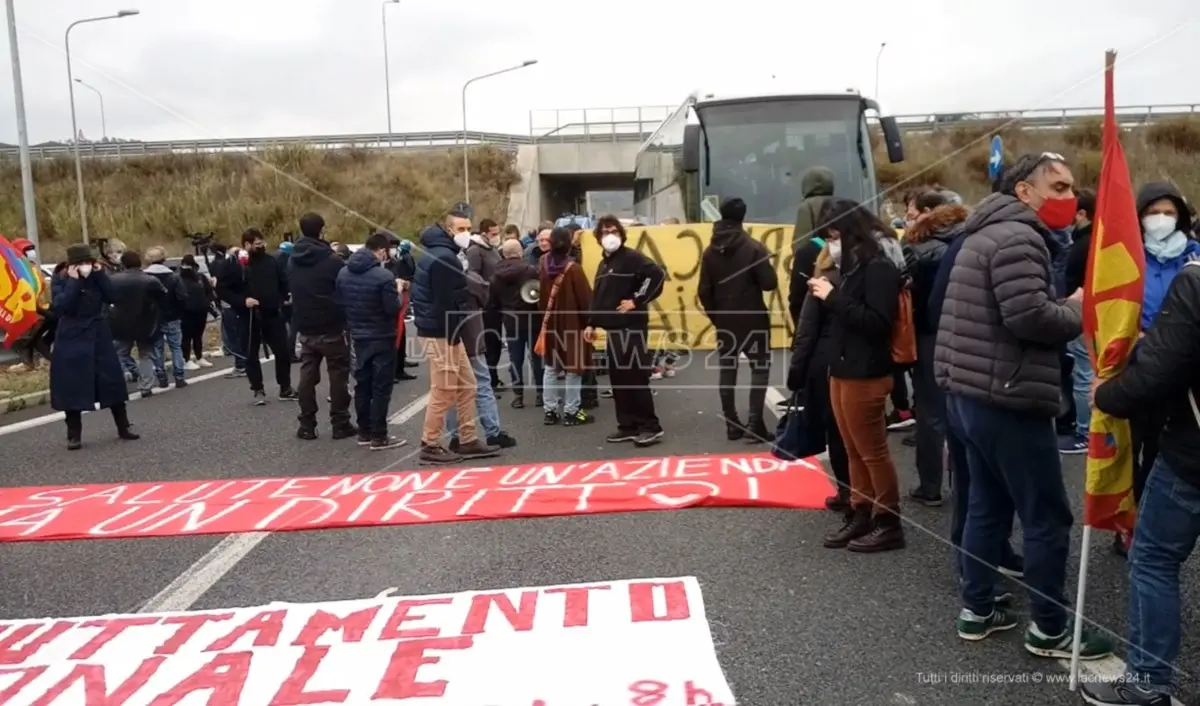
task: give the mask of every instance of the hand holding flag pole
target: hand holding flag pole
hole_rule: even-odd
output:
[[[1115,50],[1106,52],[1102,162],[1093,235],[1090,245],[1083,297],[1083,340],[1091,358],[1094,374],[1092,398],[1099,384],[1118,375],[1127,362],[1139,336],[1144,280],[1145,260],[1135,198],[1115,116],[1114,87]],[[1132,531],[1136,508],[1132,496],[1133,459],[1129,421],[1116,419],[1095,408],[1093,400],[1089,431],[1081,560],[1076,599],[1070,689],[1078,689],[1080,648],[1092,528],[1126,533]]]

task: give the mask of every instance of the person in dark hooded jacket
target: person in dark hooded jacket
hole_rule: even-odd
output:
[[[162,335],[161,322],[161,312],[168,294],[164,285],[152,275],[142,271],[142,261],[138,252],[126,251],[120,255],[123,270],[113,275],[111,279],[112,290],[115,298],[110,314],[113,336],[116,342],[117,352],[127,372],[135,376],[142,397],[150,397],[153,393],[155,378],[152,359],[154,345]],[[133,362],[132,353],[135,345],[137,349],[137,364]]]
[[[928,506],[941,506],[945,472],[943,452],[946,432],[945,400],[933,377],[933,362],[938,328],[929,320],[930,297],[941,261],[967,219],[968,211],[962,206],[945,203],[944,193],[930,190],[919,195],[914,202],[919,215],[905,234],[903,249],[911,282],[914,324],[917,346],[917,359],[912,371],[914,399],[921,413],[916,416],[916,464],[920,481],[918,487],[909,492],[909,499]]]
[[[525,408],[524,393],[526,386],[525,359],[529,360],[538,399],[537,406],[542,407],[543,366],[541,358],[533,350],[537,335],[541,327],[541,319],[536,300],[530,304],[522,298],[521,292],[528,282],[536,282],[539,276],[537,268],[527,263],[523,257],[523,249],[518,241],[508,240],[500,247],[502,259],[495,265],[490,288],[494,308],[501,312],[510,362],[510,374],[514,395],[511,406],[517,408]]]
[[[369,237],[364,247],[355,252],[336,277],[335,298],[344,311],[355,353],[355,388],[354,397],[358,426],[359,443],[375,450],[384,450],[398,447],[406,443],[388,434],[387,420],[394,379],[398,317],[401,311],[400,284],[383,265],[387,257],[389,243],[386,234],[376,233]]]
[[[279,389],[279,399],[285,401],[299,400],[291,384],[291,369],[292,353],[287,350],[287,331],[282,308],[289,296],[285,272],[281,271],[275,258],[267,252],[263,234],[255,229],[249,229],[242,234],[242,246],[248,253],[247,263],[238,269],[230,268],[226,273],[227,278],[242,277],[240,292],[243,297],[238,313],[240,329],[247,332],[246,370],[255,405],[259,406],[267,404],[259,352],[265,344],[274,357],[275,376]]]
[[[804,300],[808,294],[807,278],[813,271],[816,260],[824,246],[824,242],[813,242],[818,216],[826,200],[834,195],[834,173],[828,167],[818,166],[805,171],[801,179],[802,201],[798,208],[793,232],[792,247],[793,259],[788,304],[794,328],[798,321]]]
[[[427,406],[422,434],[421,463],[444,464],[456,463],[466,458],[485,458],[495,454],[496,448],[487,446],[479,437],[476,414],[474,373],[462,342],[463,322],[469,310],[465,268],[459,254],[470,245],[470,220],[464,211],[456,209],[448,213],[441,224],[428,227],[421,234],[420,239],[424,252],[417,264],[411,287],[414,324],[426,355],[430,371],[430,400]],[[450,406],[456,409],[460,444],[456,453],[442,446],[442,435]]]
[[[358,431],[350,421],[350,396],[348,388],[351,364],[349,348],[344,334],[346,327],[345,315],[337,297],[337,280],[345,264],[322,237],[324,221],[320,214],[310,213],[300,217],[301,238],[293,244],[287,267],[287,278],[292,299],[292,325],[299,339],[301,367],[297,392],[300,410],[297,437],[308,440],[316,438],[318,403],[315,389],[320,380],[320,365],[324,361],[329,375],[331,436],[335,440],[356,436]]]
[[[766,391],[769,382],[771,325],[769,311],[764,301],[764,294],[778,289],[778,278],[767,249],[744,231],[743,222],[748,208],[741,198],[731,198],[720,206],[721,219],[713,225],[712,238],[701,259],[697,296],[716,332],[719,361],[719,396],[729,441],[746,438],[752,443],[761,443],[769,437],[763,417]],[[750,400],[746,426],[742,425],[735,400],[739,361],[743,353],[749,361],[751,370]]]
[[[57,322],[56,339],[51,352],[50,383],[50,404],[53,409],[64,412],[67,431],[67,448],[72,451],[81,448],[82,414],[94,410],[98,406],[110,409],[121,439],[138,440],[127,415],[128,394],[120,362],[114,347],[114,336],[105,313],[107,308],[117,302],[118,296],[107,273],[100,267],[90,247],[84,243],[67,247],[67,261],[52,279],[52,306]]]
[[[595,285],[584,339],[591,340],[594,327],[606,331],[606,354],[618,429],[606,438],[609,443],[632,442],[641,448],[658,443],[664,434],[656,412],[650,385],[652,361],[648,346],[649,304],[661,295],[666,273],[659,265],[643,254],[626,246],[626,233],[619,220],[611,215],[600,218],[594,232],[604,254],[594,277]]]
[[[153,344],[151,359],[159,387],[166,387],[168,380],[165,364],[166,354],[171,354],[172,371],[176,387],[186,387],[185,372],[186,357],[183,352],[182,322],[184,305],[187,300],[187,292],[179,275],[166,266],[166,250],[157,246],[147,249],[145,258],[147,262],[144,272],[153,276],[163,283],[167,293],[163,300],[159,315],[159,324],[162,334]]]

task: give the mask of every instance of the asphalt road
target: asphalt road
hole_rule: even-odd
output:
[[[1044,683],[1067,674],[1061,663],[1032,658],[1020,647],[1020,629],[973,645],[958,640],[953,627],[959,605],[947,547],[948,510],[906,506],[909,545],[906,550],[868,557],[823,549],[819,539],[836,521],[826,511],[694,510],[545,519],[487,521],[377,529],[294,532],[269,535],[191,605],[196,609],[369,597],[394,586],[401,595],[691,574],[699,578],[719,658],[739,702],[748,706],[923,704],[1079,704],[1064,683]],[[83,452],[66,452],[61,421],[0,435],[5,460],[0,481],[6,486],[305,475],[376,471],[412,451],[418,442],[421,413],[392,430],[411,445],[383,455],[327,438],[307,443],[295,439],[295,404],[275,402],[264,408],[252,408],[245,380],[215,379],[129,405],[143,440],[118,442],[107,413],[85,415]],[[221,537],[0,544],[0,619],[134,612],[221,541]],[[724,440],[712,372],[690,369],[657,384],[656,404],[668,437],[653,453],[664,455],[728,452],[744,445]],[[538,409],[511,410],[507,393],[501,400],[502,424],[520,443],[505,456],[514,463],[646,455],[646,451],[601,443],[613,423],[610,402],[604,400],[594,427],[544,428]],[[1123,637],[1125,626],[1125,568],[1101,535],[1093,547],[1088,617]],[[1195,564],[1185,569],[1184,653],[1178,665],[1193,673],[1200,664],[1200,641],[1186,629],[1197,622]],[[997,685],[933,683],[928,674],[1028,675],[1028,682]],[[397,386],[392,412],[414,403],[428,389],[424,378]],[[911,451],[893,434],[893,449],[906,486],[915,480]],[[1082,499],[1082,460],[1069,459],[1065,468],[1072,497]],[[1200,695],[1200,680],[1185,674],[1181,697],[1186,704]],[[29,420],[50,410],[42,409],[4,417],[3,424]],[[1018,590],[1019,610],[1027,604]]]

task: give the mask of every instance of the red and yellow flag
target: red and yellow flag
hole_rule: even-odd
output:
[[[1089,351],[1095,375],[1100,379],[1111,379],[1124,367],[1138,339],[1143,296],[1145,261],[1135,198],[1115,116],[1114,103],[1114,75],[1115,51],[1106,55],[1102,166],[1083,299],[1084,341]],[[1128,531],[1132,529],[1136,509],[1132,493],[1133,459],[1130,424],[1092,408],[1086,474],[1085,524],[1098,529]]]

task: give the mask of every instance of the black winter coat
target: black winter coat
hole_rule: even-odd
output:
[[[1049,417],[1057,417],[1061,411],[1060,347],[1079,336],[1083,327],[1080,303],[1055,300],[1051,254],[1060,246],[1033,210],[1010,195],[993,194],[980,203],[965,224],[962,244],[950,274],[938,331],[934,367],[935,378],[942,389],[992,406]]]
[[[187,292],[179,275],[163,264],[154,264],[145,268],[145,272],[159,280],[163,285],[167,293],[163,300],[160,312],[160,322],[180,321],[187,301]]]
[[[55,337],[51,354],[50,377],[51,408],[60,411],[91,411],[98,405],[104,409],[124,403],[129,399],[123,371],[114,344],[114,335],[105,314],[110,304],[116,302],[116,295],[111,278],[103,271],[94,271],[89,277],[73,279],[61,273],[52,280],[52,308],[56,321]]]
[[[1105,413],[1125,419],[1159,411],[1167,413],[1167,423],[1159,438],[1159,454],[1174,472],[1193,486],[1200,487],[1200,420],[1196,406],[1200,401],[1200,264],[1189,263],[1173,278],[1159,313],[1138,347],[1136,356],[1118,376],[1100,385],[1095,394],[1095,406]]]
[[[795,333],[786,386],[792,391],[805,390],[813,384],[827,384],[830,362],[833,356],[833,343],[832,330],[833,312],[826,302],[813,297],[807,297],[801,309]],[[836,287],[842,283],[840,273],[826,254],[818,258],[814,271],[810,275],[814,277],[825,277]]]
[[[717,346],[722,351],[740,351],[755,334],[760,338],[769,335],[771,325],[769,312],[762,295],[778,288],[778,279],[767,248],[744,232],[741,224],[722,220],[714,223],[712,238],[701,259],[698,287],[698,299],[717,332]]]
[[[899,306],[899,296],[902,285],[902,275],[899,267],[884,254],[879,254],[864,262],[856,262],[849,252],[842,256],[842,282],[831,291],[824,302],[832,313],[830,376],[841,379],[875,379],[892,375],[894,366],[891,354],[891,337]]]
[[[149,342],[161,334],[161,315],[168,293],[164,285],[152,275],[140,270],[125,270],[112,276],[110,282],[112,294],[110,317],[112,334],[116,340],[127,342]]]
[[[540,278],[537,268],[527,263],[523,258],[518,259],[506,258],[496,264],[490,287],[493,308],[502,312],[505,329],[512,331],[530,332],[539,328],[541,314],[538,310],[538,302],[526,303],[520,296],[521,287],[528,281],[536,281]]]
[[[425,251],[418,261],[411,288],[411,304],[414,316],[414,324],[419,336],[446,339],[454,343],[454,336],[459,331],[467,302],[466,276],[462,263],[458,257],[460,250],[450,235],[439,225],[427,227],[421,234],[421,244]]]
[[[336,286],[338,277],[345,264],[333,251],[330,245],[322,240],[303,236],[293,245],[293,251],[288,259],[287,281],[293,302],[292,323],[299,334],[313,336],[341,334],[347,328],[343,311],[336,298]]]

